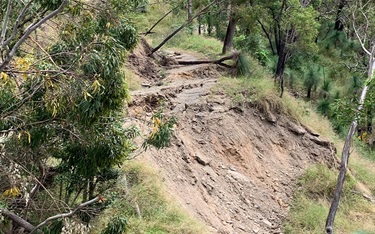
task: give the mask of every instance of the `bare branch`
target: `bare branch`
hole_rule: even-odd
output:
[[[5,216],[11,220],[18,225],[24,228],[25,228],[26,231],[30,232],[34,230],[35,229],[34,225],[31,224],[25,220],[14,213],[2,208],[0,208],[0,214]]]
[[[28,2],[22,10],[18,17],[17,18],[14,24],[13,29],[11,34],[1,46],[5,46],[8,45],[15,36],[21,20],[25,15],[27,10],[31,5],[34,1],[35,0],[32,0]]]
[[[15,54],[18,49],[30,35],[33,32],[43,24],[50,19],[54,17],[62,11],[67,4],[68,4],[69,0],[64,0],[58,8],[43,18],[38,22],[29,26],[26,31],[24,35],[19,39],[7,56],[5,60],[0,66],[0,72],[7,66]]]
[[[65,218],[69,217],[73,215],[84,207],[103,199],[99,196],[96,197],[86,202],[81,204],[78,206],[73,210],[69,212],[55,215],[48,218],[44,221],[39,224],[32,230],[31,230],[30,234],[34,233],[36,231],[45,225],[49,222],[58,219]]]
[[[370,56],[371,56],[371,52],[365,47],[366,33],[363,40],[360,35],[359,34],[359,33],[355,24],[355,14],[353,11],[353,18],[352,23],[353,21],[352,25],[357,38],[358,38],[359,41],[361,46],[365,53],[369,55]],[[366,29],[368,26],[368,20],[367,22]],[[363,12],[362,13],[363,15]],[[367,17],[366,18],[367,20]]]
[[[5,40],[7,28],[7,26],[10,14],[12,6],[12,2],[14,1],[10,0],[9,0],[7,6],[7,8],[5,18],[3,24],[2,32],[1,35],[1,39],[0,48],[2,47]]]

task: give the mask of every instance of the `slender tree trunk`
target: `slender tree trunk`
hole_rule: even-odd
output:
[[[234,15],[231,15],[229,19],[229,21],[227,29],[226,34],[222,51],[222,54],[224,54],[231,50],[233,47],[233,43],[234,35],[236,27],[237,20]]]
[[[288,56],[288,52],[284,41],[280,41],[278,50],[278,60],[276,69],[275,78],[279,80],[280,89],[281,93],[280,92],[280,97],[282,97],[284,90],[284,78],[285,68]]]
[[[198,34],[201,35],[202,34],[201,27],[201,23],[202,19],[201,21],[201,16],[198,16],[197,21],[198,19]]]
[[[172,11],[178,7],[176,7],[174,8],[169,11],[156,22],[148,31],[144,33],[145,35],[145,36],[151,33],[152,33],[152,31],[163,19],[171,13],[174,12]]]
[[[91,177],[89,180],[89,195],[88,193],[89,198],[87,199],[92,199],[94,196],[96,184],[94,180],[95,180],[94,177]]]
[[[369,88],[368,84],[371,82],[374,77],[375,67],[375,45],[373,45],[371,50],[369,64],[368,77],[366,81],[360,97],[357,115],[352,122],[347,136],[345,142],[342,153],[342,157],[341,162],[340,171],[338,176],[336,188],[334,192],[334,195],[326,221],[325,230],[326,234],[333,234],[334,230],[333,226],[342,191],[348,164],[349,160],[351,143],[357,127],[358,126],[359,114],[362,111],[364,102]]]
[[[193,6],[192,0],[187,0],[188,2],[187,1],[187,6],[188,20],[190,20],[192,16],[192,4]]]
[[[347,0],[340,0],[337,11],[336,15],[335,24],[335,25],[334,29],[338,31],[343,31],[344,27],[343,20],[342,20],[343,18],[342,13],[343,9],[346,5],[347,4]]]
[[[307,99],[309,99],[311,98],[311,93],[312,87],[308,87],[307,93],[307,97],[306,95]]]
[[[208,13],[207,16],[207,30],[208,36],[211,36],[212,34],[212,26],[213,28],[212,21],[212,17],[210,13]]]
[[[82,202],[83,202],[87,201],[88,197],[88,192],[89,188],[88,190],[89,185],[89,181],[90,180],[86,179],[82,194]]]
[[[369,108],[367,111],[367,127],[366,125],[367,129],[367,131],[370,135],[372,132],[372,123],[373,117],[372,112]]]

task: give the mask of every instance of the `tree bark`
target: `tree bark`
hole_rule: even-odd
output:
[[[187,6],[188,20],[190,20],[192,16],[192,7],[193,5],[192,0],[187,0]]]
[[[227,64],[223,63],[224,61],[231,60],[235,60],[238,58],[239,54],[237,53],[233,53],[233,54],[223,57],[217,60],[205,60],[187,61],[176,61],[181,65],[189,65],[206,64],[217,64],[228,68],[232,68],[234,67]]]
[[[198,35],[201,35],[202,33],[201,27],[201,23],[202,19],[201,21],[201,16],[198,16],[197,21],[198,19]]]
[[[224,42],[222,52],[222,54],[225,54],[233,48],[233,42],[235,30],[236,28],[237,20],[234,14],[232,14],[229,19],[228,25]]]
[[[352,122],[347,136],[345,142],[342,153],[342,157],[341,162],[340,171],[338,176],[336,188],[334,192],[334,195],[326,221],[325,230],[326,234],[333,234],[334,230],[333,226],[343,186],[345,179],[345,177],[349,160],[351,143],[355,132],[358,125],[359,113],[362,111],[367,92],[369,88],[368,83],[369,85],[374,76],[375,66],[375,45],[373,45],[371,50],[369,64],[368,77],[363,88],[359,102],[358,111],[356,116]]]
[[[284,41],[281,41],[277,44],[279,45],[277,50],[278,54],[278,60],[275,74],[275,78],[279,80],[280,90],[280,97],[282,97],[284,90],[284,75],[286,63],[288,59],[288,50]]]
[[[211,36],[212,34],[212,26],[213,28],[212,21],[212,17],[210,13],[208,13],[207,16],[207,30],[208,36]]]
[[[30,232],[35,228],[34,225],[31,224],[22,218],[12,212],[9,211],[2,208],[0,208],[0,213],[6,217],[11,220],[16,224],[21,227],[23,227],[26,231]]]

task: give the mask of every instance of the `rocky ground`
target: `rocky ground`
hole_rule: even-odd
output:
[[[262,111],[258,108],[234,106],[229,98],[222,92],[212,90],[220,75],[217,67],[212,65],[176,66],[176,60],[195,60],[197,56],[187,53],[166,50],[165,55],[169,60],[168,66],[162,68],[144,57],[146,48],[139,48],[130,58],[130,65],[142,79],[143,89],[131,92],[133,100],[129,108],[129,115],[138,124],[142,124],[144,117],[164,103],[166,114],[176,116],[178,120],[175,135],[170,147],[160,150],[151,149],[137,159],[147,161],[157,168],[169,192],[183,208],[207,225],[210,233],[282,233],[281,223],[288,213],[290,201],[296,188],[296,180],[310,164],[319,162],[326,163],[332,166],[336,163],[334,146],[309,129],[291,121],[285,116],[272,109]],[[160,69],[165,69],[165,76],[159,77]]]

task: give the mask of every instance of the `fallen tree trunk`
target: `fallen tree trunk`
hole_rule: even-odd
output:
[[[153,49],[149,55],[150,56],[157,51],[168,41],[174,36],[181,30],[189,24],[196,18],[201,15],[215,3],[218,1],[216,0],[214,1],[213,1],[201,10],[195,15],[193,16],[187,21],[172,33],[167,37],[157,46]]]
[[[224,61],[231,60],[235,60],[237,59],[239,55],[238,53],[235,53],[228,56],[226,56],[217,60],[204,60],[186,61],[177,61],[179,65],[190,65],[207,64],[216,64],[229,68],[233,68],[233,66],[223,63]]]
[[[178,7],[176,7],[174,8],[169,11],[156,22],[148,31],[143,34],[146,36],[149,34],[153,33],[152,30],[166,17],[176,9]]]

